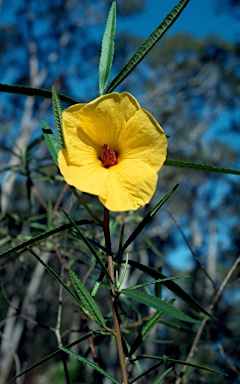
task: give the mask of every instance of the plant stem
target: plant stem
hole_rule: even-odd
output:
[[[113,319],[114,327],[114,334],[116,342],[118,353],[123,384],[127,384],[128,382],[125,360],[122,343],[121,334],[118,317],[117,295],[115,291],[114,284],[110,281],[110,291],[112,306]],[[105,238],[105,242],[107,253],[107,262],[108,266],[109,274],[113,282],[115,281],[114,265],[113,260],[111,246],[111,242],[109,224],[109,210],[104,207],[104,212],[103,229]]]

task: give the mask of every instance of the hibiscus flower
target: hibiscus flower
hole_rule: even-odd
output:
[[[166,158],[167,140],[164,131],[149,112],[141,108],[136,99],[130,93],[124,92],[104,95],[87,104],[76,104],[64,110],[62,115],[63,133],[66,147],[58,153],[58,162],[60,171],[67,183],[81,191],[98,196],[100,201],[107,209],[117,212],[137,209],[150,201],[156,189],[158,177],[157,173],[163,165]]]

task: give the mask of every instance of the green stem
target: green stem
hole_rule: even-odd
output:
[[[114,285],[110,281],[110,291],[112,306],[113,319],[114,327],[114,334],[116,342],[118,353],[123,384],[127,384],[128,380],[125,361],[121,336],[121,332],[119,324],[118,315],[117,296],[115,292]],[[113,261],[111,245],[111,241],[109,225],[109,210],[104,207],[104,212],[103,229],[105,238],[105,242],[107,253],[107,262],[108,266],[109,274],[112,280],[115,281],[114,265]]]

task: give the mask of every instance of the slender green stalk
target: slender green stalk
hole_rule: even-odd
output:
[[[70,186],[71,189],[73,193],[80,202],[92,217],[101,225],[102,225],[102,221],[99,218],[88,206],[85,202],[84,200],[74,187]]]
[[[114,285],[111,281],[110,283],[110,291],[112,306],[113,319],[114,327],[114,334],[116,342],[118,353],[123,384],[127,384],[128,380],[124,355],[120,329],[118,317],[118,311],[116,295]],[[115,281],[114,265],[113,261],[111,245],[111,241],[109,225],[109,210],[104,207],[104,212],[103,229],[105,238],[105,242],[107,253],[107,262],[108,266],[109,274],[112,280]]]

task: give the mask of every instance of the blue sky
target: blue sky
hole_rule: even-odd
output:
[[[226,40],[239,40],[239,22],[225,10],[221,12],[216,9],[221,7],[218,5],[224,2],[221,0],[190,0],[190,1],[178,19],[167,33],[172,35],[172,34],[180,32],[185,32],[200,38],[210,35],[219,35]],[[146,38],[160,23],[178,2],[178,0],[146,0],[146,9],[144,13],[138,14],[130,19],[122,21],[118,24],[117,29],[122,30],[128,30],[144,38]]]

